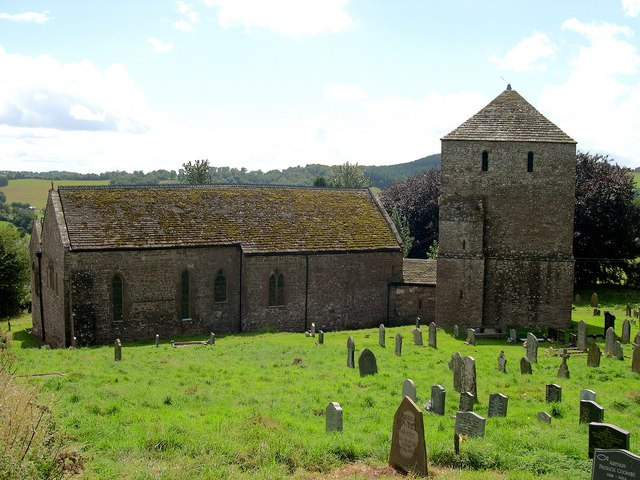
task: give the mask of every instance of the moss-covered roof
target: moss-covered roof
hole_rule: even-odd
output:
[[[398,284],[421,285],[436,285],[437,260],[427,259],[413,259],[403,258],[403,265],[402,274],[392,279],[392,283]]]
[[[575,143],[575,141],[545,117],[514,90],[509,87],[481,110],[443,138],[443,140],[473,140],[506,141],[547,142],[560,143]]]
[[[72,250],[131,249],[240,245],[246,253],[319,252],[325,251],[399,249],[398,240],[379,204],[368,189],[345,189],[245,186],[209,186],[101,187],[60,187],[58,191]]]

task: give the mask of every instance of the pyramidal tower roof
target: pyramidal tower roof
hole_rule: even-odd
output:
[[[508,85],[506,90],[499,95],[481,110],[444,137],[443,140],[472,140],[505,141],[572,143],[577,143],[553,123],[546,118],[520,95]]]

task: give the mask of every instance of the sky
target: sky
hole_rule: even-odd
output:
[[[577,142],[579,150],[608,155],[615,163],[632,168],[640,167],[640,0],[97,0],[74,2],[66,0],[0,0],[0,170],[100,172],[119,170],[179,170],[184,162],[207,158],[211,165],[266,171],[310,164],[388,165],[407,162],[440,152],[440,139],[478,111],[504,90],[508,84]]]

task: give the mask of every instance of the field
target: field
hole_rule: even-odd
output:
[[[8,186],[0,187],[0,191],[4,192],[7,198],[6,201],[9,205],[13,202],[27,203],[41,210],[45,209],[49,189],[51,188],[51,181],[43,179],[17,179],[15,180],[10,180]],[[58,180],[53,182],[55,189],[59,186],[84,185],[108,185],[110,181],[106,180],[85,181],[79,180]]]
[[[521,376],[518,362],[525,352],[520,343],[510,346],[503,340],[479,340],[476,348],[452,337],[450,331],[438,330],[438,349],[413,345],[412,325],[386,328],[386,348],[378,346],[378,329],[326,333],[324,346],[300,333],[264,333],[218,336],[215,346],[171,347],[165,338],[157,349],[152,342],[123,345],[123,360],[115,363],[112,345],[63,351],[40,348],[25,330],[30,324],[28,316],[14,321],[12,350],[18,355],[18,375],[64,372],[64,376],[21,377],[19,381],[37,385],[53,409],[59,429],[85,457],[85,478],[169,479],[198,478],[267,478],[328,479],[401,478],[386,466],[389,453],[393,415],[400,402],[402,382],[408,377],[416,381],[419,406],[429,400],[431,385],[440,384],[446,389],[446,416],[423,415],[430,473],[441,479],[590,479],[591,462],[587,457],[588,427],[578,422],[580,388],[595,390],[598,403],[605,408],[605,421],[632,432],[630,450],[640,452],[640,377],[631,371],[629,357],[623,361],[603,357],[600,368],[586,367],[586,356],[572,356],[568,361],[571,379],[556,378],[560,359],[553,353],[558,346],[542,342],[532,376]],[[474,411],[485,417],[490,393],[502,393],[510,397],[507,418],[488,418],[485,438],[464,440],[459,455],[454,454],[453,431],[458,400],[447,363],[455,351],[476,358],[479,402]],[[349,334],[355,339],[356,353],[367,346],[376,354],[379,374],[360,378],[357,369],[346,368],[346,344]],[[326,434],[324,411],[329,401],[339,402],[344,411],[344,433]],[[619,294],[600,301],[617,316],[616,329],[619,336],[624,312],[623,302],[640,300],[637,292],[633,298]],[[573,327],[580,319],[589,322],[589,333],[602,332],[603,317],[593,317],[590,307],[576,307]],[[562,403],[545,404],[545,384],[558,383],[563,387]],[[502,349],[508,358],[507,373],[497,372],[497,356]],[[396,332],[404,337],[402,356],[393,354]],[[535,417],[543,410],[553,415],[551,426],[538,422]],[[623,346],[627,357],[631,356],[631,345]],[[632,326],[632,340],[639,328]]]

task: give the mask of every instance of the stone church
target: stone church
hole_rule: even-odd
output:
[[[426,323],[491,327],[509,325],[566,326],[570,319],[573,273],[572,240],[576,143],[510,88],[442,140],[442,181],[440,205],[440,253],[437,261],[403,259],[400,237],[374,192],[368,189],[243,186],[60,187],[50,191],[44,220],[35,222],[30,246],[32,273],[33,333],[53,347],[70,346],[74,336],[81,345],[163,337],[270,329],[301,332],[315,324],[326,331],[412,323],[417,315]]]

